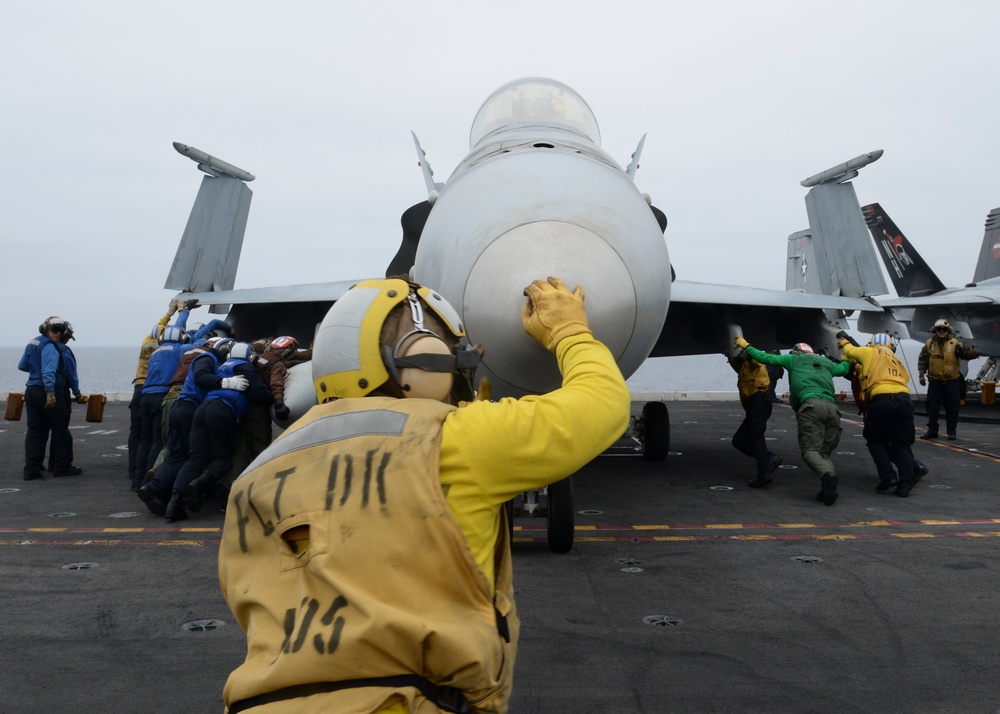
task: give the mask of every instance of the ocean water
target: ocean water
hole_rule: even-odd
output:
[[[735,376],[722,355],[705,355],[648,360],[627,382],[634,392],[677,391],[735,391]],[[131,392],[139,353],[138,347],[105,347],[75,346],[71,345],[78,362],[81,391],[85,393]],[[24,348],[0,347],[0,399],[5,399],[6,392],[22,392],[27,375],[16,369]]]
[[[735,374],[721,354],[649,359],[627,381],[632,392],[735,392]],[[72,346],[78,362],[81,388],[84,394],[122,392],[130,396],[139,352],[139,347],[110,347]],[[6,393],[23,391],[26,375],[16,369],[23,351],[22,347],[0,347],[0,400],[6,399]],[[908,340],[903,342],[902,359],[910,374],[915,375],[920,343]],[[777,389],[779,393],[788,392],[787,376],[778,381]],[[970,375],[975,376],[983,359],[970,362]],[[838,380],[837,387],[849,392],[847,382]],[[911,385],[911,389],[923,394],[925,389]]]

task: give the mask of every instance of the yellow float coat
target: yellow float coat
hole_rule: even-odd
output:
[[[299,684],[417,673],[438,684],[462,688],[474,712],[505,712],[519,628],[510,583],[509,550],[501,504],[522,492],[558,481],[582,467],[624,433],[629,415],[629,392],[608,350],[587,333],[564,339],[556,348],[564,386],[546,395],[471,404],[459,410],[434,402],[367,397],[318,405],[270,446],[233,486],[220,552],[220,578],[226,599],[248,637],[248,659],[229,677],[224,694],[227,704]],[[283,712],[436,712],[416,690],[379,687],[342,690],[255,707],[252,714]],[[405,416],[406,426],[395,434],[356,434],[343,421],[367,413],[380,430]],[[510,644],[498,633],[496,611],[506,616]],[[352,469],[351,491],[345,495],[348,455]]]

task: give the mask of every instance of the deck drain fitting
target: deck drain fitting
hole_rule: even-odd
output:
[[[62,569],[69,570],[82,570],[95,568],[99,567],[99,564],[95,562],[79,562],[75,563],[72,563],[62,566]]]
[[[824,562],[822,558],[816,556],[802,555],[790,557],[790,559],[797,562],[806,563],[817,563]]]
[[[109,513],[109,517],[118,519],[129,518],[135,517],[139,515],[139,512],[133,512],[118,512],[110,514]]]
[[[644,561],[644,559],[625,556],[615,558],[615,562],[620,565],[624,565],[629,566],[642,564]]]
[[[110,454],[101,454],[102,458],[119,458],[123,455],[119,453],[114,453]]]
[[[75,512],[56,512],[48,515],[51,517],[56,518],[62,518],[73,517],[77,515]]]
[[[582,510],[578,512],[580,515],[591,516],[603,515],[604,512],[600,510]]]
[[[713,486],[709,489],[715,491],[730,491],[734,490],[733,487],[727,486]]]
[[[201,632],[218,629],[224,627],[226,623],[224,621],[213,619],[205,619],[201,620],[197,620],[185,623],[180,628],[189,632]]]
[[[0,488],[0,493],[15,493],[20,491],[20,489],[16,488],[2,488],[1,490]]]
[[[667,456],[680,456],[684,453],[683,452],[673,451],[669,451]]]
[[[643,623],[646,624],[661,627],[675,627],[683,624],[683,619],[670,615],[651,615],[643,618]]]
[[[927,486],[929,487],[927,488],[933,489],[946,490],[951,489],[951,486],[942,484],[932,484]]]
[[[644,572],[643,568],[635,566],[625,567],[621,568],[621,571],[627,573],[639,573]]]

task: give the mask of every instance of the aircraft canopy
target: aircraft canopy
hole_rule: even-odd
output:
[[[543,78],[527,78],[513,81],[497,89],[483,104],[477,114],[470,133],[470,150],[474,147],[488,134],[503,126],[513,124],[551,124],[565,126],[583,134],[596,144],[600,146],[600,134],[598,124],[592,110],[579,94],[566,85],[554,80]]]

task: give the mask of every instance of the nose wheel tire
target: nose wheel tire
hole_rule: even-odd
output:
[[[547,540],[550,551],[557,553],[566,553],[571,550],[574,542],[575,516],[573,497],[573,489],[571,477],[562,480],[548,486],[547,519]]]
[[[670,429],[669,416],[666,404],[662,402],[649,402],[642,405],[642,430],[641,441],[643,449],[642,458],[649,461],[662,461],[666,459],[669,450],[670,436]]]

